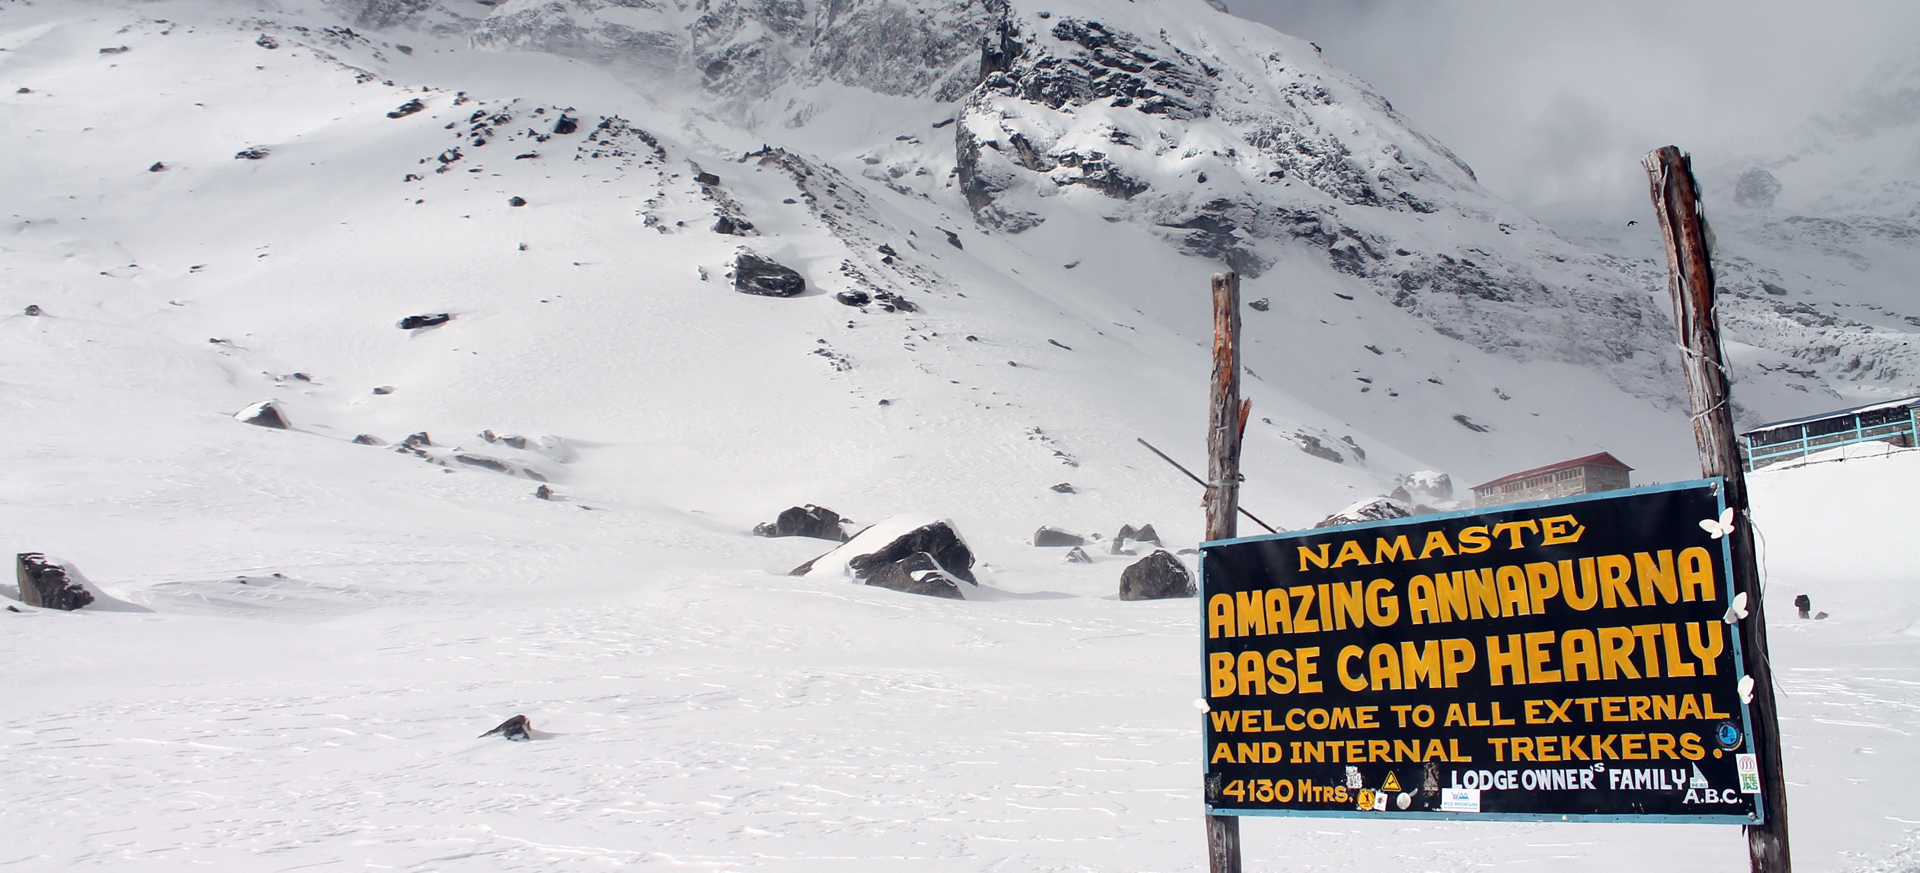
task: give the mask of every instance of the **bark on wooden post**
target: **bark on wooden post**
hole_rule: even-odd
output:
[[[1747,595],[1749,635],[1745,669],[1754,680],[1753,729],[1760,773],[1764,823],[1746,827],[1752,873],[1788,873],[1790,869],[1787,807],[1776,707],[1746,485],[1729,400],[1729,381],[1721,349],[1711,258],[1701,213],[1699,194],[1688,157],[1672,145],[1650,152],[1642,161],[1650,176],[1651,195],[1664,238],[1670,270],[1670,287],[1689,392],[1693,428],[1704,476],[1724,479],[1727,505],[1735,510],[1737,522],[1729,537],[1735,590]]]
[[[1206,497],[1206,539],[1214,540],[1236,537],[1239,482],[1239,460],[1244,414],[1239,395],[1239,278],[1236,272],[1216,273],[1211,280],[1215,333],[1207,441],[1209,462]],[[1238,817],[1208,815],[1207,820],[1209,873],[1242,873]]]

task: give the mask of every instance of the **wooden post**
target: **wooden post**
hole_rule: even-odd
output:
[[[1239,460],[1244,414],[1239,395],[1239,278],[1236,272],[1215,273],[1211,281],[1215,333],[1207,441],[1209,463],[1204,502],[1206,513],[1206,540],[1230,539],[1236,536],[1239,482]],[[1209,873],[1242,873],[1238,817],[1208,815],[1207,822]]]
[[[1650,178],[1651,195],[1664,238],[1670,270],[1670,283],[1692,414],[1692,424],[1704,476],[1724,479],[1727,505],[1735,510],[1737,522],[1729,537],[1735,590],[1746,594],[1749,613],[1745,670],[1754,679],[1753,738],[1759,765],[1764,823],[1745,827],[1753,873],[1790,873],[1787,806],[1774,689],[1768,652],[1763,598],[1758,576],[1748,495],[1729,400],[1729,380],[1721,349],[1711,258],[1690,158],[1671,145],[1651,152],[1642,160]]]

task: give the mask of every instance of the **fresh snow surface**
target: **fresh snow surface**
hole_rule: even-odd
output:
[[[849,176],[811,212],[788,176],[736,158],[762,141],[722,124],[666,113],[596,67],[535,53],[485,53],[424,33],[329,40],[297,9],[257,27],[241,5],[0,4],[0,392],[0,545],[64,560],[120,610],[0,612],[0,869],[827,870],[1188,870],[1201,864],[1198,625],[1193,601],[1122,603],[1114,595],[1127,557],[1090,547],[1091,565],[1026,544],[1042,524],[1091,535],[1151,522],[1174,551],[1200,539],[1199,489],[1133,442],[1143,436],[1197,470],[1204,417],[1206,262],[1174,255],[1152,235],[1065,212],[1022,238],[979,233],[961,203],[893,195]],[[1322,263],[1282,263],[1246,296],[1273,296],[1273,311],[1244,313],[1258,352],[1243,502],[1288,529],[1444,469],[1454,487],[1607,448],[1658,480],[1689,476],[1685,413],[1652,408],[1588,369],[1490,356],[1435,334]],[[1911,574],[1920,452],[1769,471],[1754,477],[1788,746],[1797,861],[1807,870],[1912,869],[1920,601]],[[1735,828],[1250,821],[1244,827],[1248,868],[1418,870],[1484,867],[1744,869]],[[982,598],[939,601],[787,572],[833,544],[746,535],[786,507],[811,501],[870,524],[904,516],[950,519],[976,553]],[[921,313],[860,312],[832,301],[849,244],[822,224],[837,202],[938,281],[912,293]],[[497,140],[434,172],[478,109],[544,125],[572,106],[585,124],[574,138]],[[738,244],[806,270],[814,291],[791,301],[734,294],[721,278]],[[724,238],[692,174],[716,172],[762,235]],[[600,118],[617,115],[653,133],[670,157],[654,161],[635,135],[597,158],[580,143]],[[869,94],[834,110],[894,142],[883,99]],[[534,742],[476,738],[515,713],[532,718]],[[292,428],[253,428],[233,415],[275,399]],[[1830,620],[1793,622],[1790,597],[1805,590]],[[402,332],[400,317],[440,312],[448,324]],[[1092,238],[1127,242],[1120,253],[1075,249]],[[428,110],[393,120],[385,113],[416,97]],[[821,163],[858,174],[857,150]],[[1301,433],[1341,460],[1303,453]],[[393,450],[417,431],[432,445]]]

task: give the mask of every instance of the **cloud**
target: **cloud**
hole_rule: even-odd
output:
[[[1320,44],[1327,59],[1369,81],[1417,126],[1441,139],[1473,166],[1486,187],[1546,220],[1635,218],[1645,210],[1646,182],[1637,159],[1660,145],[1679,144],[1702,164],[1750,162],[1784,154],[1804,141],[1808,117],[1835,114],[1873,84],[1888,62],[1909,59],[1920,40],[1920,5],[1907,0],[1852,0],[1842,3],[1807,3],[1800,0],[1654,0],[1493,2],[1489,0],[1230,0],[1233,13]]]

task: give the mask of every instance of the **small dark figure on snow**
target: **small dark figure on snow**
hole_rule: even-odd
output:
[[[525,715],[516,715],[495,728],[481,735],[480,738],[496,735],[500,735],[509,741],[524,740],[530,740],[530,722]]]
[[[1809,619],[1811,606],[1809,596],[1805,594],[1801,594],[1796,596],[1793,602],[1798,612],[1799,619]]]

